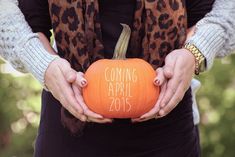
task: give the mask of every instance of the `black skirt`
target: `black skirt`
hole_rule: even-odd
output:
[[[129,119],[123,120],[116,120],[111,124],[102,124],[90,123],[86,125],[83,135],[79,137],[74,136],[69,133],[67,129],[62,126],[60,119],[60,111],[61,105],[49,92],[43,91],[42,98],[42,106],[41,119],[38,136],[36,142],[35,157],[200,157],[200,149],[198,132],[197,127],[193,124],[192,107],[191,90],[188,90],[185,95],[182,101],[170,114],[163,118],[156,120],[155,119],[140,123],[131,123]]]

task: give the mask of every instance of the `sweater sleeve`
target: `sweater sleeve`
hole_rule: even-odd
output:
[[[28,72],[32,73],[35,78],[40,81],[40,83],[44,85],[44,75],[48,66],[57,56],[49,54],[44,48],[38,37],[38,35],[32,32],[31,28],[28,25],[22,13],[18,7],[16,0],[0,0],[0,55],[6,60],[10,62],[13,67],[19,71],[24,72],[24,73]]]
[[[232,52],[231,51],[235,49],[235,20],[234,22],[235,16],[235,1],[227,0],[216,0],[213,7],[212,11],[206,15],[206,17],[199,21],[196,26],[196,30],[194,35],[187,41],[197,46],[206,58],[207,62],[207,68],[208,70],[212,67],[213,63],[215,57],[222,57],[227,55]]]

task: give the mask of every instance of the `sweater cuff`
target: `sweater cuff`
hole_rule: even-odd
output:
[[[29,40],[23,44],[16,44],[18,45],[22,45],[20,48],[19,53],[20,51],[20,57],[28,71],[31,72],[34,77],[42,84],[44,88],[46,88],[45,83],[45,75],[46,71],[49,66],[50,63],[56,59],[60,57],[56,55],[51,55],[50,53],[45,50],[42,44],[35,33],[32,36],[28,38]]]
[[[193,36],[187,40],[187,43],[190,43],[195,45],[202,53],[206,59],[207,63],[206,66],[207,64],[206,70],[208,70],[212,67],[214,59],[216,54],[223,46],[225,41],[223,37],[224,31],[222,28],[214,24],[206,24],[204,25],[199,25],[199,28],[198,28]]]

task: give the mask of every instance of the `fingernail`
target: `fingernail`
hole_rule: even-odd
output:
[[[132,123],[137,123],[139,121],[135,120],[132,120]]]
[[[104,116],[98,115],[97,114],[97,118],[102,119],[103,117]]]
[[[81,116],[83,117],[81,118],[83,122],[85,122],[87,118],[85,116]]]
[[[165,113],[165,111],[164,110],[160,110],[159,114],[161,115],[159,116],[163,116]]]
[[[84,81],[83,79],[82,84],[85,85],[86,83],[85,79]]]
[[[111,120],[109,121],[108,122],[108,123],[112,123],[114,121]]]
[[[154,84],[157,86],[158,85],[157,80],[158,79],[154,80]]]
[[[83,80],[81,83],[82,86],[84,87],[86,85],[86,81]]]

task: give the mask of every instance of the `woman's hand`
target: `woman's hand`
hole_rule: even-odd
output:
[[[70,65],[65,59],[59,58],[50,63],[50,64],[45,74],[45,84],[54,97],[61,103],[63,107],[69,111],[72,115],[84,122],[85,120],[86,122],[87,118],[83,113],[83,109],[82,108],[76,99],[71,84],[72,83],[76,81],[76,75],[77,75],[76,71],[72,69]]]
[[[156,70],[157,76],[154,80],[155,87],[156,86],[160,86],[161,88],[159,97],[155,105],[151,110],[140,117],[141,118],[132,119],[132,122],[141,122],[146,121],[151,119],[156,118],[159,116],[158,113],[160,109],[160,103],[164,95],[166,89],[167,81],[164,75],[164,73],[163,68],[159,68]]]
[[[159,98],[156,104],[153,109],[139,118],[137,119],[133,119],[133,122],[140,122],[148,120],[154,118],[160,118],[165,116],[171,112],[183,98],[185,93],[188,89],[190,87],[191,81],[195,71],[195,58],[192,53],[185,49],[178,49],[168,54],[165,60],[165,64],[163,68],[159,68],[158,70],[158,74],[157,78],[159,79],[166,80],[163,82],[161,82],[157,84],[161,86],[161,90]]]
[[[111,119],[103,118],[103,116],[96,113],[90,110],[85,103],[82,94],[82,88],[83,88],[87,85],[87,81],[84,77],[84,74],[82,72],[78,72],[77,75],[76,80],[72,85],[73,90],[75,95],[75,97],[80,106],[82,107],[84,115],[86,115],[87,119],[88,122],[105,123],[111,123],[112,121]]]
[[[189,51],[185,49],[178,49],[168,54],[165,60],[165,65],[163,68],[165,77],[168,79],[166,87],[166,89],[163,94],[164,96],[161,101],[160,105],[160,109],[159,113],[160,117],[166,116],[168,113],[172,111],[183,98],[185,93],[188,89],[190,87],[191,81],[195,71],[195,58],[193,54]]]
[[[165,60],[165,64],[163,68],[164,72],[164,75],[168,81],[167,82],[166,88],[165,90],[161,92],[164,96],[161,101],[160,106],[159,117],[161,117],[165,116],[172,111],[183,98],[185,93],[188,89],[190,87],[191,81],[195,71],[195,58],[192,53],[185,49],[179,49],[172,52],[167,55]],[[196,29],[196,25],[187,30],[187,40],[194,35]]]

